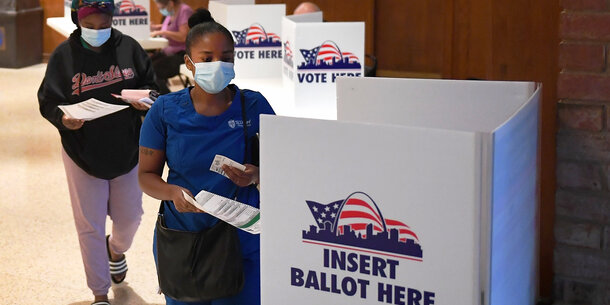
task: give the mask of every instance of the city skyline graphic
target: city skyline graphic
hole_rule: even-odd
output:
[[[305,61],[296,68],[301,70],[312,69],[352,69],[357,70],[361,69],[361,64],[358,57],[354,54],[350,52],[342,51],[334,41],[326,40],[322,44],[311,49],[299,49]]]
[[[115,17],[138,16],[144,16],[148,15],[146,8],[142,5],[136,5],[134,1],[128,0],[123,0],[121,1],[115,2],[115,9],[114,13]]]
[[[423,261],[423,251],[416,233],[408,226],[402,222],[394,219],[384,218],[379,208],[372,198],[363,192],[355,192],[343,200],[338,200],[325,204],[307,200],[306,202],[315,221],[315,225],[310,225],[309,229],[302,231],[303,242],[321,245],[335,246],[340,248],[355,247],[354,250],[366,249],[366,251],[410,260]]]
[[[235,38],[235,48],[250,47],[282,47],[281,39],[280,36],[274,33],[266,32],[262,25],[258,23],[254,23],[247,28],[240,31],[232,31]]]

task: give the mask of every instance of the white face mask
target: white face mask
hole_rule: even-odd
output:
[[[197,84],[207,93],[214,94],[218,93],[227,87],[227,86],[235,76],[234,67],[233,63],[219,61],[194,63],[191,58],[187,56],[195,68],[194,78]]]
[[[81,27],[81,35],[82,39],[90,45],[94,47],[98,47],[102,45],[110,38],[111,34],[111,28],[97,30]]]

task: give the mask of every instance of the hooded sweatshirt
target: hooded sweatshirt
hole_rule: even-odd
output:
[[[110,104],[127,105],[123,101],[112,97],[111,93],[120,94],[122,89],[156,89],[151,62],[146,53],[134,39],[114,29],[99,53],[84,47],[81,42],[80,27],[70,35],[69,39],[58,46],[51,55],[44,78],[38,92],[39,108],[42,115],[58,129],[63,148],[71,159],[82,169],[89,174],[100,179],[111,179],[127,173],[135,167],[138,161],[138,146],[142,112],[130,107],[94,120],[86,121],[80,129],[70,131],[62,123],[63,112],[57,106],[77,103],[93,98]]]

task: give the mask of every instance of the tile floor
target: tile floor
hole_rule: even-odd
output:
[[[89,305],[93,298],[87,287],[69,201],[69,197],[60,152],[60,140],[57,130],[41,116],[38,110],[37,91],[47,65],[41,64],[20,69],[0,69],[0,152],[0,304],[52,304]],[[158,202],[145,195],[144,200],[145,215],[132,247],[127,253],[129,268],[128,276],[124,283],[112,287],[109,296],[113,305],[164,304],[164,298],[156,293],[157,283],[152,252],[152,237]]]

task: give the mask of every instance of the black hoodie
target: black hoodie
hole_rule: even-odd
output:
[[[83,47],[79,28],[70,35],[69,39],[58,46],[51,55],[44,78],[38,92],[39,105],[41,114],[59,130],[63,148],[74,162],[87,173],[100,179],[111,179],[129,172],[138,163],[138,146],[142,112],[131,107],[94,120],[88,121],[78,130],[69,130],[62,123],[63,112],[57,106],[78,103],[93,98],[108,103],[123,105],[128,105],[111,96],[111,92],[119,95],[122,89],[156,89],[151,62],[146,53],[134,39],[114,29],[109,40],[103,45],[100,53]]]

